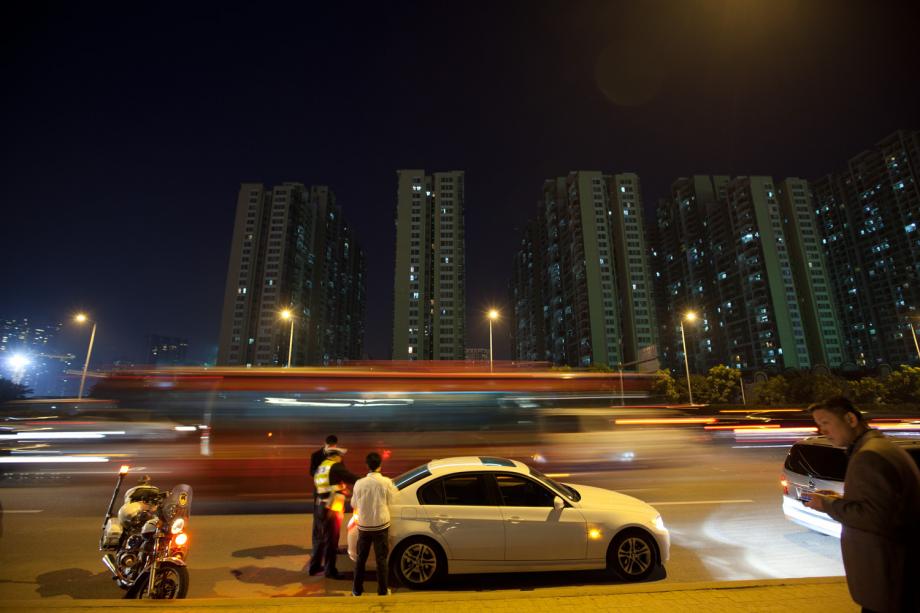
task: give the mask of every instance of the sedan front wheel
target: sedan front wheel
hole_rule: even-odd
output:
[[[657,562],[656,546],[653,538],[648,533],[638,530],[629,530],[617,536],[611,544],[607,554],[608,567],[612,569],[625,581],[639,581],[648,577],[654,569]]]

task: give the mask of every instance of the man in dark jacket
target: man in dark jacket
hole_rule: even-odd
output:
[[[313,520],[311,540],[311,556],[309,568],[309,572],[310,576],[318,574],[323,566],[322,554],[319,549],[319,545],[321,538],[322,517],[323,516],[320,502],[314,488],[313,505]],[[331,434],[326,437],[324,446],[311,453],[310,474],[311,483],[315,476],[317,469],[326,458],[326,452],[329,447],[337,446],[338,440],[336,435]]]
[[[310,558],[309,575],[318,574],[321,562],[324,568],[324,573],[327,578],[337,579],[341,578],[336,568],[336,558],[346,495],[348,485],[353,485],[358,477],[349,471],[342,462],[344,450],[330,445],[326,450],[327,457],[317,468],[314,480],[321,516],[321,531],[317,551],[318,555]]]
[[[881,433],[869,427],[863,416],[847,398],[838,397],[810,406],[810,411],[821,432],[837,446],[846,447],[849,458],[842,497],[828,491],[814,493],[805,506],[825,513],[842,524],[841,547],[850,595],[864,610],[889,613],[920,611],[920,570],[917,553],[920,542],[920,470],[907,453],[894,445]]]

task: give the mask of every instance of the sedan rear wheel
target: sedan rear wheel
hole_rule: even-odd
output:
[[[409,588],[418,589],[425,589],[437,583],[446,571],[446,558],[438,545],[429,539],[421,538],[410,538],[398,545],[394,553],[391,565],[401,583]]]
[[[608,565],[623,579],[627,581],[639,581],[648,577],[656,565],[657,557],[654,540],[650,535],[642,531],[632,530],[618,535],[614,540],[608,551]]]

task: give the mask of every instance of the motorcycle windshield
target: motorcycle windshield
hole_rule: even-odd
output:
[[[159,508],[160,516],[167,524],[180,517],[188,519],[190,512],[193,492],[191,486],[185,484],[181,484],[174,487]]]

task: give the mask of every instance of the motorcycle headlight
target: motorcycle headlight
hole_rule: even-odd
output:
[[[662,518],[660,514],[657,514],[653,520],[653,522],[656,528],[660,530],[665,530],[665,526]]]
[[[176,534],[181,533],[184,529],[185,523],[185,519],[180,517],[174,520],[171,525],[171,533]]]

